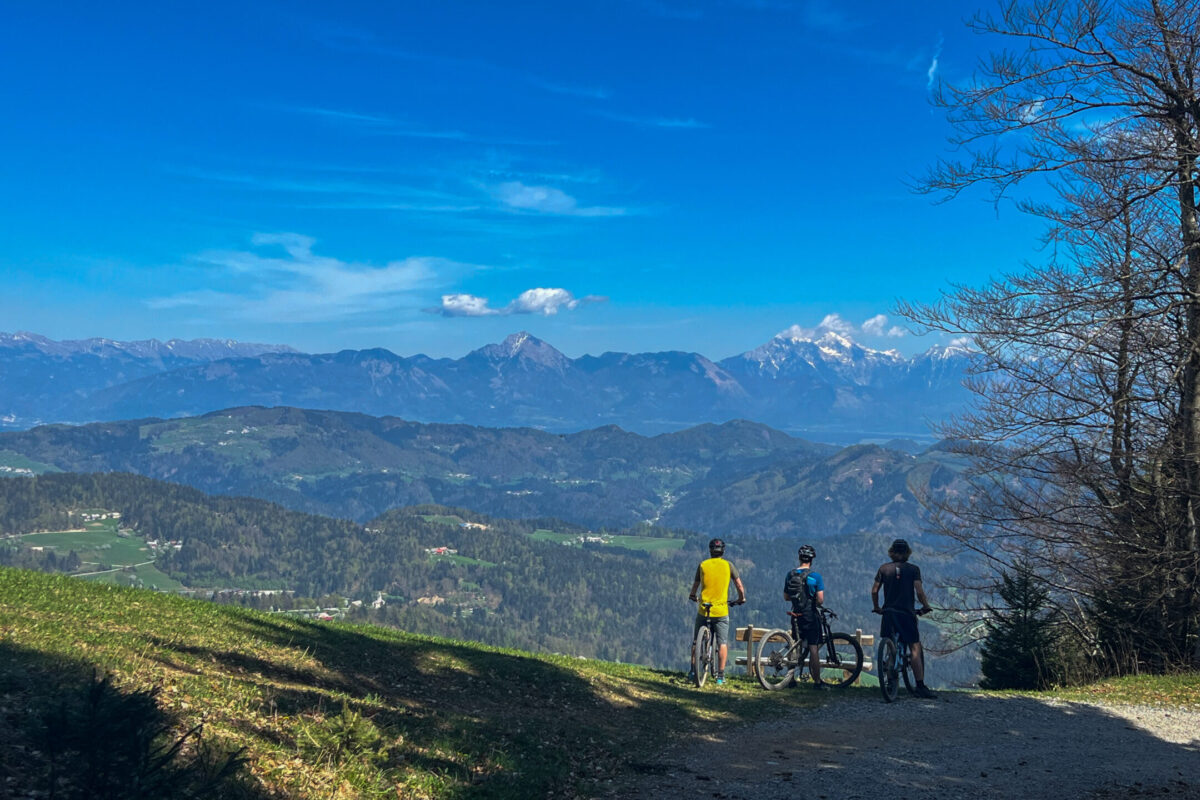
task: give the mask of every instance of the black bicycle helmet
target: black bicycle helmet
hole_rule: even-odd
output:
[[[806,544],[800,547],[798,551],[798,557],[801,562],[810,562],[815,559],[816,551],[811,545]]]
[[[895,539],[889,547],[889,553],[894,553],[898,555],[905,556],[910,555],[912,551],[910,546],[906,540],[902,539]]]
[[[711,557],[718,557],[724,554],[725,544],[723,540],[719,538],[715,538],[709,541],[708,547]]]

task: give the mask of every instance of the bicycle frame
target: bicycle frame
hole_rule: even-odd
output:
[[[913,694],[915,682],[911,676],[912,656],[910,644],[900,641],[898,629],[894,625],[891,632],[887,637],[881,636],[876,652],[876,660],[879,665],[878,670],[879,684],[885,702],[892,702],[896,699],[900,680],[902,679],[908,692]],[[884,608],[882,614],[916,613],[894,609]]]
[[[717,643],[717,624],[720,618],[711,617],[711,608],[714,603],[706,602],[701,604],[704,612],[704,619],[693,640],[691,662],[693,679],[697,687],[702,687],[710,674],[716,678],[720,668],[719,661],[720,655]],[[742,600],[726,602],[730,607],[742,604]]]
[[[756,669],[760,685],[769,690],[777,690],[794,684],[807,666],[811,674],[811,652],[809,642],[797,633],[794,623],[789,632],[781,629],[767,632],[759,641]],[[818,656],[821,681],[840,688],[850,685],[856,680],[863,666],[862,651],[857,639],[846,633],[832,631],[831,620],[837,617],[830,609],[822,608],[819,622],[822,632],[824,654]],[[829,669],[842,676],[832,680],[824,673]],[[810,675],[815,681],[819,677]]]

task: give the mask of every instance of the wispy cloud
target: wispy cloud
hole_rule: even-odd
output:
[[[692,21],[701,20],[704,16],[703,10],[694,6],[677,5],[657,0],[634,0],[634,2],[650,13],[663,18]]]
[[[211,251],[197,255],[194,262],[216,272],[219,285],[240,287],[240,291],[204,289],[148,300],[149,308],[189,310],[214,317],[277,323],[304,323],[340,320],[394,311],[399,306],[412,306],[419,292],[446,283],[474,267],[440,258],[411,257],[377,266],[317,255],[313,251],[315,239],[295,233],[257,234],[251,240],[255,248],[283,251],[283,255],[264,255],[254,251]]]
[[[350,28],[340,25],[332,27],[324,22],[318,23],[314,22],[306,26],[314,38],[325,46],[340,50],[386,58],[426,64],[444,71],[479,73],[496,73],[524,79],[534,86],[548,92],[603,101],[609,97],[609,91],[601,87],[576,85],[556,80],[550,80],[527,72],[480,59],[445,55],[424,51],[416,51],[389,44],[370,31]]]
[[[313,116],[337,122],[342,122],[380,126],[392,126],[396,124],[394,120],[381,116],[337,109],[303,106],[281,106],[278,110],[299,114]]]
[[[352,180],[271,175],[249,172],[234,172],[166,166],[166,170],[171,173],[201,180],[238,185],[257,190],[307,194],[361,195],[417,198],[429,200],[458,201],[464,199],[452,193],[388,181],[367,182],[363,180]]]
[[[604,302],[607,298],[593,295],[577,298],[568,290],[560,288],[534,288],[525,291],[507,305],[499,308],[491,306],[488,298],[467,294],[442,294],[441,306],[424,311],[448,317],[475,317],[538,314],[549,316],[555,315],[561,310],[575,310],[585,303]]]
[[[251,191],[295,196],[286,205],[290,207],[320,209],[373,210],[461,214],[482,211],[486,201],[474,193],[457,193],[397,183],[388,180],[372,182],[365,180],[332,178],[324,174],[316,176],[297,176],[215,171],[167,166],[168,173],[201,180],[232,185]],[[326,173],[340,170],[330,169]]]
[[[605,111],[595,111],[596,115],[607,119],[640,126],[667,129],[706,129],[712,127],[707,123],[691,118],[663,117],[645,117]]]
[[[795,15],[808,28],[825,32],[840,33],[860,28],[867,24],[860,15],[849,14],[836,0],[716,0],[706,4],[664,2],[660,0],[632,0],[637,5],[657,16],[672,19],[695,21],[721,13],[768,12]]]
[[[524,139],[471,133],[459,130],[439,130],[412,124],[405,121],[381,115],[348,110],[303,106],[279,106],[279,110],[290,113],[316,117],[335,124],[350,125],[366,133],[383,136],[502,145],[546,146],[556,144],[552,141]]]
[[[624,215],[628,212],[624,208],[601,206],[581,206],[575,198],[559,189],[553,187],[528,185],[518,181],[509,181],[493,187],[493,195],[505,208],[512,211],[562,216],[591,217],[607,217]]]
[[[939,65],[939,61],[944,45],[944,36],[939,35],[938,41],[934,51],[934,54],[926,71],[927,85],[927,90],[932,91],[936,82]]]
[[[533,86],[552,93],[596,100],[607,100],[610,96],[609,91],[600,87],[572,85],[543,79],[536,77],[530,77],[529,81]]]

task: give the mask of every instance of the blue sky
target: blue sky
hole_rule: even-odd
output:
[[[865,344],[915,353],[932,341],[897,332],[896,299],[930,300],[951,283],[971,284],[1046,256],[1038,250],[1039,223],[973,194],[940,206],[907,185],[948,149],[945,119],[928,103],[931,80],[966,80],[988,43],[963,27],[969,4],[766,0],[550,2],[208,2],[200,3],[12,3],[0,32],[0,97],[7,122],[0,129],[0,271],[0,331],[30,330],[55,338],[224,338],[285,343],[313,352],[369,347],[454,356],[525,329],[571,354],[688,349],[719,359],[755,347],[790,325],[844,327]]]

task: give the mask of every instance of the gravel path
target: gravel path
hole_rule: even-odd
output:
[[[892,705],[868,696],[832,696],[822,708],[805,711],[788,709],[785,716],[673,747],[611,786],[607,796],[621,798],[752,800],[804,798],[1086,798],[1151,795],[1200,799],[1200,712],[1161,707],[1100,705],[944,691],[936,701],[902,697]]]

